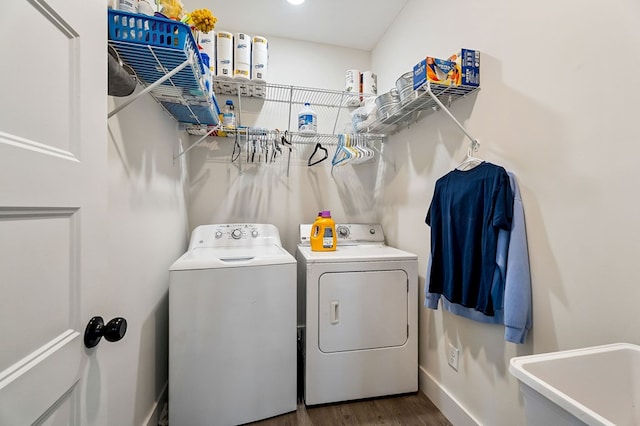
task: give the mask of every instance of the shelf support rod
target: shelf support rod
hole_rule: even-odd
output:
[[[187,154],[188,152],[203,141],[215,131],[219,129],[220,126],[216,126],[211,129],[211,130],[207,131],[205,135],[203,136],[190,146],[186,149],[179,153],[174,157],[174,161],[175,160],[183,155]]]
[[[471,146],[474,152],[479,144],[477,140],[471,136],[465,128],[455,117],[449,110],[431,90],[430,82],[428,82],[426,87],[426,91],[430,96],[436,103],[453,121],[466,136],[471,142]]]
[[[236,128],[240,127],[242,122],[241,117],[242,105],[241,96],[242,98],[240,83],[236,83],[236,88],[238,100],[238,109],[239,110],[235,111],[237,119],[236,120]]]
[[[336,117],[334,123],[333,130],[333,134],[337,133],[336,132],[337,124],[340,113],[341,112],[344,100],[344,91],[341,95],[339,103],[338,111],[336,113]],[[355,133],[355,128],[354,131]]]
[[[108,118],[110,118],[116,114],[136,100],[141,96],[149,92],[157,87],[175,75],[183,69],[190,64],[191,60],[187,59],[171,71],[153,83],[146,87],[140,92],[132,97],[128,99],[122,104],[115,108],[110,112],[108,114]]]

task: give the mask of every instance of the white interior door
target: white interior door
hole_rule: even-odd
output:
[[[2,4],[0,54],[0,235],[0,425],[81,425],[102,423],[99,415],[86,419],[82,405],[95,403],[93,395],[82,395],[84,364],[91,352],[83,346],[84,327],[92,315],[100,313],[94,297],[104,275],[103,231],[106,206],[106,2],[79,0],[13,0]]]

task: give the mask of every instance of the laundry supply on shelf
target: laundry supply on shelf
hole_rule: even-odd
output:
[[[298,115],[298,132],[305,135],[313,135],[317,134],[317,116],[315,112],[311,108],[309,102],[305,103],[303,108]]]
[[[311,251],[336,251],[337,239],[335,228],[335,223],[331,216],[330,211],[322,211],[316,219],[311,229],[310,241]]]
[[[225,106],[223,113],[223,126],[226,127],[233,128],[236,126],[235,111],[234,105],[232,100],[227,100]]]

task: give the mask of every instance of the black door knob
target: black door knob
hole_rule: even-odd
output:
[[[104,335],[106,341],[113,342],[121,340],[126,333],[127,327],[127,323],[126,319],[119,317],[114,318],[105,325],[103,318],[99,316],[94,316],[89,322],[85,330],[84,337],[84,343],[87,348],[92,348],[96,346]]]

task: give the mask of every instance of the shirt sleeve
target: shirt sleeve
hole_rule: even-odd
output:
[[[512,174],[513,184],[515,190],[513,218],[507,258],[504,297],[504,312],[505,340],[510,342],[523,344],[532,325],[532,300],[530,267],[524,213],[523,205],[515,179]]]
[[[499,175],[494,196],[494,209],[492,221],[493,226],[502,229],[509,230],[511,226],[513,215],[514,194],[511,188],[509,177],[505,171]]]
[[[429,288],[431,275],[432,257],[431,254],[428,259],[428,263],[426,271],[425,293],[425,297],[424,306],[430,309],[437,310],[438,308],[438,303],[440,299],[441,294],[429,292]]]

